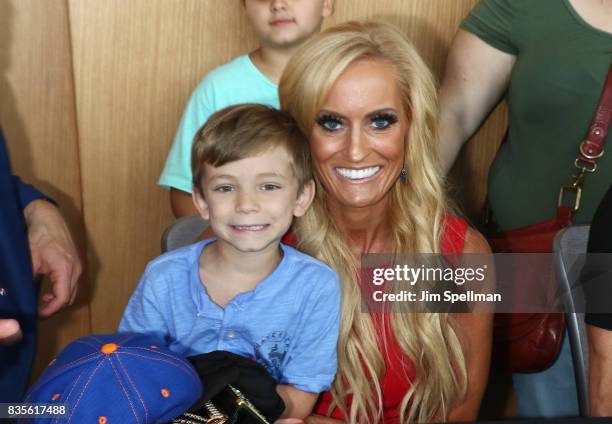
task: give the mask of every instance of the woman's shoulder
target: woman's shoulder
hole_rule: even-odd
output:
[[[455,215],[446,213],[443,217],[440,245],[441,250],[443,254],[462,253],[487,253],[491,251],[485,238],[478,231],[473,228],[463,219]]]
[[[486,239],[480,232],[473,228],[469,227],[466,233],[464,247],[462,253],[491,253],[490,247]]]
[[[452,214],[447,213],[442,216],[442,226],[440,242],[440,246],[441,252],[445,254],[458,253],[462,252],[464,247],[466,234],[469,227],[466,221]]]

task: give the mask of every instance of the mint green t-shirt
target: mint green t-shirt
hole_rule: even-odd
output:
[[[567,0],[481,0],[460,26],[495,48],[516,56],[506,97],[509,110],[509,127],[508,140],[500,150],[490,170],[488,185],[488,194],[495,220],[502,229],[516,228],[547,220],[555,215],[560,184],[570,184],[579,145],[585,135],[595,112],[612,58],[612,34],[594,28],[582,19]],[[607,135],[605,148],[608,152],[599,161],[597,172],[586,176],[580,209],[574,217],[574,223],[589,223],[599,202],[612,182],[612,130]]]
[[[191,157],[191,148],[195,134],[214,112],[232,105],[244,103],[260,103],[279,109],[278,86],[269,80],[253,63],[248,55],[243,55],[211,71],[200,83],[192,94],[182,118],[171,149],[158,182],[163,188],[175,188],[190,193],[192,188]]]

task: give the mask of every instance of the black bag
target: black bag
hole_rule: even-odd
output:
[[[193,356],[188,358],[195,368],[199,375],[204,387],[204,395],[189,411],[172,422],[178,424],[205,423],[226,424],[266,424],[274,422],[281,416],[285,408],[284,403],[276,391],[277,382],[267,371],[263,366],[253,360],[226,351],[214,351],[209,353]]]

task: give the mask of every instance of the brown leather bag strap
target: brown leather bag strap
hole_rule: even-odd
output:
[[[573,177],[572,183],[563,185],[560,188],[558,199],[557,212],[557,219],[562,218],[568,225],[571,220],[571,215],[579,209],[584,178],[586,174],[595,172],[597,168],[597,162],[604,154],[604,145],[612,116],[612,64],[611,62],[602,93],[595,113],[584,140],[580,144],[577,158],[575,160],[574,164],[578,171]],[[573,207],[567,206],[564,201],[565,195],[569,191],[574,191],[574,202]]]
[[[584,140],[580,145],[577,161],[592,165],[596,169],[596,163],[599,158],[603,156],[604,152],[604,145],[611,119],[612,119],[612,62],[611,64],[608,73],[603,92],[591,124],[588,130]]]
[[[573,213],[579,209],[582,189],[583,180],[586,172],[593,173],[597,168],[597,161],[604,155],[604,145],[612,117],[612,62],[610,65],[602,93],[595,114],[584,139],[579,146],[579,152],[574,164],[579,171],[573,178],[573,183],[562,185],[559,192],[556,219],[564,226],[570,225]],[[564,200],[566,191],[574,191],[574,206],[566,206]],[[484,205],[485,213],[485,224],[488,225],[491,220],[491,212],[488,206],[488,195]],[[508,130],[506,132],[499,149],[507,142]]]

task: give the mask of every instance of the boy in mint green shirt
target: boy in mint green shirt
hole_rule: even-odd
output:
[[[190,98],[184,113],[158,183],[162,187],[170,189],[170,199],[173,212],[176,218],[196,213],[191,197],[192,176],[191,171],[191,146],[197,130],[207,121],[209,116],[218,110],[235,104],[246,103],[259,103],[279,108],[278,91],[278,82],[286,64],[297,49],[312,35],[320,30],[323,19],[333,13],[334,0],[242,0],[248,18],[259,40],[260,46],[251,53],[239,56],[228,63],[213,70],[201,81]]]

